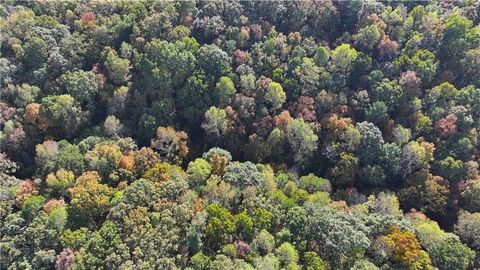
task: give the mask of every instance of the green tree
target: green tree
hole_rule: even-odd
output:
[[[455,233],[459,236],[463,243],[465,243],[470,247],[475,250],[480,250],[480,213],[460,212],[457,223],[455,226]]]
[[[377,45],[380,40],[382,34],[381,33],[376,24],[371,24],[360,29],[356,35],[354,35],[355,43],[361,49],[368,50],[372,50]]]
[[[204,186],[206,182],[212,171],[212,167],[211,166],[206,160],[201,158],[198,158],[193,161],[191,161],[188,165],[187,171],[189,183],[192,188],[201,190]]]
[[[198,63],[198,67],[204,70],[206,75],[210,78],[210,81],[214,80],[220,77],[229,73],[231,69],[231,61],[227,53],[215,45],[211,45],[207,44],[202,46],[198,51],[197,55]]]
[[[403,55],[393,62],[402,69],[403,71],[412,70],[423,80],[421,81],[428,85],[432,83],[437,73],[439,64],[432,52],[428,50],[420,49],[413,56],[409,57],[407,55]]]
[[[308,221],[306,231],[307,238],[325,244],[320,247],[321,252],[334,267],[343,268],[347,268],[353,265],[356,260],[363,257],[366,250],[370,245],[371,241],[368,237],[368,228],[358,218],[350,214],[343,212],[338,212],[318,204],[309,204],[306,206]]]
[[[190,258],[190,263],[195,270],[206,270],[211,262],[211,258],[205,255],[201,252],[198,252]]]
[[[452,234],[446,234],[443,240],[436,243],[432,244],[432,246],[427,246],[427,250],[432,260],[432,264],[440,269],[451,270],[457,269],[459,270],[464,269],[468,269],[471,265],[475,255],[474,251],[468,248],[465,244],[461,243],[460,239],[456,235]]]
[[[265,101],[272,111],[276,111],[280,109],[286,101],[286,95],[284,91],[283,92],[283,88],[279,83],[273,82],[271,82],[268,87],[267,89],[264,97]]]
[[[30,220],[34,218],[37,213],[41,208],[43,204],[46,200],[43,196],[39,195],[35,195],[30,197],[25,200],[22,206],[21,211],[22,214],[25,219]]]
[[[330,173],[334,184],[340,186],[350,186],[353,184],[358,166],[359,161],[355,156],[350,153],[344,152],[340,154],[340,160],[335,166],[331,168]]]
[[[235,224],[237,232],[237,233],[241,239],[251,239],[253,233],[253,229],[254,225],[252,219],[245,213],[247,212],[241,212],[241,213],[235,216]]]
[[[228,121],[226,118],[226,114],[225,110],[212,106],[205,113],[205,117],[201,125],[207,134],[212,135],[216,138],[218,138],[223,135],[227,130]]]
[[[64,169],[60,169],[55,172],[56,173],[51,173],[47,176],[46,181],[45,180],[47,186],[51,191],[52,193],[57,194],[66,195],[66,193],[67,189],[73,185],[75,178],[75,177],[72,171],[69,171]]]
[[[108,265],[112,264],[119,258],[114,255],[120,256],[120,250],[122,243],[122,239],[118,227],[111,221],[106,221],[96,233],[85,244],[76,255],[75,258],[73,267],[76,269],[88,270],[86,269],[108,269]]]
[[[188,78],[184,86],[179,90],[175,101],[178,112],[182,119],[184,121],[190,125],[196,126],[200,123],[205,112],[208,108],[213,103],[212,96],[209,86],[206,80],[205,72],[196,72]]]
[[[325,270],[327,269],[327,265],[316,253],[312,251],[308,251],[303,254],[304,262],[304,266],[306,270]]]
[[[235,219],[228,210],[224,208],[217,204],[212,204],[207,207],[207,212],[209,216],[208,221],[206,227],[206,234],[208,238],[208,242],[214,250],[217,249],[224,244],[228,243],[231,239],[236,230]]]
[[[298,263],[299,257],[298,253],[295,248],[291,243],[285,242],[284,241],[275,251],[275,253],[281,262],[281,263],[284,267],[288,267],[290,265],[295,265]]]
[[[263,256],[273,251],[273,250],[275,246],[275,240],[273,236],[267,231],[263,230],[258,233],[255,236],[250,247],[252,251],[259,255]]]
[[[214,95],[216,103],[217,104],[227,104],[229,99],[233,96],[236,92],[235,86],[233,82],[229,77],[223,76],[221,76],[215,87],[215,91]]]
[[[30,103],[35,102],[40,93],[40,88],[36,86],[27,84],[23,83],[25,84],[17,85],[8,85],[5,90],[5,91],[9,97],[10,95],[12,100],[13,99],[14,104],[18,106],[23,107],[29,104]]]
[[[332,71],[341,73],[342,74],[347,74],[351,71],[353,67],[353,63],[354,63],[358,56],[358,52],[348,44],[344,43],[337,47],[332,51],[330,53],[330,58],[331,56],[330,62]]]
[[[473,213],[474,212],[480,212],[480,179],[473,179],[467,181],[466,186],[464,190],[461,195],[461,202],[464,209]]]
[[[380,124],[384,122],[389,118],[387,105],[383,102],[381,101],[377,101],[372,104],[368,106],[370,107],[366,110],[365,115],[366,120],[376,124]]]
[[[314,132],[311,126],[302,119],[295,119],[286,127],[286,136],[290,149],[293,154],[293,161],[298,164],[304,164],[313,154],[313,153],[317,148],[317,144],[318,136]]]
[[[72,96],[68,95],[51,95],[53,96],[48,96],[42,99],[40,114],[45,120],[45,125],[40,127],[56,136],[73,136],[84,121],[85,117],[85,114],[77,104]]]
[[[319,46],[316,52],[314,57],[316,64],[320,67],[325,67],[330,57],[330,54],[327,48],[323,46]]]
[[[32,71],[43,67],[46,63],[49,54],[48,49],[48,44],[41,38],[37,36],[29,37],[23,46],[23,60],[26,65],[27,69]]]
[[[301,177],[299,187],[306,190],[310,193],[321,192],[325,192],[329,193],[331,190],[330,180],[325,179],[317,176],[311,173],[309,174]]]
[[[64,74],[57,80],[59,93],[63,93],[67,94],[71,96],[80,104],[91,104],[97,94],[99,91],[94,72],[79,70],[77,71],[69,71]]]
[[[252,162],[246,161],[248,162],[232,162],[227,166],[225,171],[224,178],[225,182],[232,184],[240,189],[244,189],[245,187],[252,186],[256,187],[260,185],[263,181],[264,177],[258,170],[256,166]]]
[[[127,59],[120,58],[117,53],[114,49],[108,49],[104,57],[105,57],[104,66],[107,71],[108,77],[112,82],[113,84],[118,85],[122,85],[126,83],[130,78],[130,70],[129,72],[130,65],[130,61]]]

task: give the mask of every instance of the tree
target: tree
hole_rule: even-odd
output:
[[[73,265],[74,258],[74,254],[73,250],[69,249],[64,249],[61,253],[56,256],[55,267],[55,269],[71,269]]]
[[[125,115],[128,101],[128,94],[129,88],[125,86],[120,87],[114,91],[112,97],[109,98],[108,103],[108,113],[115,116],[120,118]]]
[[[470,247],[475,250],[480,250],[480,213],[461,212],[458,218],[458,222],[455,226],[455,230],[456,234],[460,237],[460,239]]]
[[[114,49],[108,49],[104,56],[105,58],[104,65],[106,70],[108,74],[108,78],[112,81],[113,84],[118,85],[122,85],[126,83],[130,78],[130,70],[129,72],[130,65],[130,61],[127,59],[120,58],[117,53]]]
[[[329,180],[319,177],[311,173],[309,174],[301,177],[300,180],[299,188],[306,190],[310,193],[321,192],[325,192],[330,193],[331,189],[331,185]]]
[[[340,154],[340,160],[335,166],[331,168],[330,173],[334,184],[338,186],[350,186],[353,184],[359,161],[355,156],[350,153],[344,152]]]
[[[143,177],[155,183],[159,183],[166,182],[172,180],[178,181],[183,180],[186,176],[185,172],[178,166],[163,162],[164,163],[156,163],[153,167],[146,171]]]
[[[48,140],[36,146],[36,152],[35,161],[37,165],[39,174],[44,175],[51,173],[53,173],[62,168],[68,170],[73,171],[75,175],[79,175],[84,172],[85,167],[83,155],[80,152],[78,146],[71,144],[64,140],[57,142],[50,140]]]
[[[441,119],[437,121],[435,126],[437,130],[439,130],[442,137],[449,137],[454,135],[458,132],[457,123],[457,118],[454,114],[450,114],[445,117],[446,118],[441,118]]]
[[[115,255],[119,256],[122,243],[120,232],[117,226],[111,221],[106,221],[101,227],[93,236],[80,250],[76,255],[73,265],[75,269],[90,269],[94,268],[99,269],[105,269],[109,265],[113,264],[116,259]]]
[[[271,110],[275,112],[276,111],[281,108],[286,101],[286,95],[284,91],[283,92],[283,88],[279,83],[273,82],[271,82],[268,87],[265,94],[264,99],[268,106],[270,106]]]
[[[432,246],[427,246],[427,249],[432,260],[432,264],[440,269],[450,270],[459,269],[467,269],[470,267],[475,255],[474,251],[470,249],[464,244],[463,245],[457,235],[451,234],[447,234],[441,242],[433,244]]]
[[[156,134],[156,137],[151,140],[151,147],[160,152],[161,157],[168,161],[180,164],[185,157],[187,156],[188,152],[187,141],[188,137],[187,133],[181,131],[177,131],[171,127],[158,127]]]
[[[74,183],[75,177],[72,171],[64,170],[66,169],[59,169],[55,174],[51,173],[47,176],[46,180],[46,184],[49,189],[50,189],[52,193],[57,194],[66,195],[66,193],[67,189],[71,187]]]
[[[239,196],[238,191],[235,187],[230,184],[226,182],[221,180],[217,175],[213,175],[207,180],[206,185],[203,191],[203,196],[207,202],[212,203],[217,203],[225,207],[229,207],[237,200]]]
[[[429,168],[429,164],[433,159],[434,145],[427,142],[423,142],[411,141],[403,147],[400,159],[400,163],[401,173],[404,177],[417,170]]]
[[[209,80],[213,80],[227,74],[231,69],[231,61],[227,53],[215,45],[203,45],[198,51],[197,55],[198,63],[198,67],[204,70],[207,77],[212,78]]]
[[[400,209],[400,205],[397,196],[393,194],[389,193],[382,192],[377,195],[370,195],[366,204],[369,208],[372,213],[377,213],[381,215],[388,215],[400,217],[404,214]]]
[[[23,47],[23,59],[26,64],[27,69],[31,71],[37,70],[43,67],[44,69],[49,54],[48,51],[48,44],[41,38],[37,36],[32,36],[27,39]]]
[[[358,148],[362,150],[359,154],[360,161],[368,164],[378,159],[382,154],[382,146],[384,142],[381,131],[374,124],[367,122],[361,122],[356,124],[357,129],[359,130],[361,137],[360,144]]]
[[[264,269],[268,270],[279,269],[280,265],[280,263],[278,259],[273,253],[270,253],[262,257],[256,257],[253,263],[254,266],[258,269]]]
[[[450,191],[449,188],[449,182],[438,176],[436,177],[431,177],[425,182],[425,186],[420,192],[422,193],[421,197],[423,197],[423,204],[422,211],[430,215],[446,215],[448,204],[448,199]]]
[[[369,121],[373,123],[380,124],[384,122],[389,118],[387,105],[383,102],[381,101],[377,101],[372,104],[369,107],[365,113],[365,117],[367,121]]]
[[[155,134],[156,128],[158,127],[156,118],[153,116],[149,114],[143,114],[139,119],[137,124],[136,127],[136,136],[137,136],[140,143],[144,145],[149,143],[152,138]]]
[[[153,206],[154,202],[157,200],[158,196],[157,190],[153,182],[145,179],[138,179],[128,186],[125,190],[121,199],[120,200],[125,203],[137,207],[149,207]]]
[[[315,96],[318,92],[320,76],[321,74],[321,70],[315,63],[311,58],[304,57],[299,65],[294,68],[293,72],[293,76],[296,81],[296,94],[299,94],[309,96]]]
[[[337,47],[332,51],[330,53],[331,60],[330,61],[332,71],[340,73],[346,75],[351,71],[353,67],[353,63],[354,63],[358,56],[358,52],[348,44],[342,44]]]
[[[369,50],[371,50],[376,47],[376,46],[380,40],[382,34],[379,30],[377,25],[375,24],[371,24],[360,29],[356,35],[354,35],[355,43],[360,49]]]
[[[318,136],[314,132],[312,128],[309,124],[305,123],[303,119],[294,119],[286,128],[286,136],[290,149],[293,154],[293,161],[298,164],[302,164],[308,160],[312,156],[313,152],[317,149],[317,144]]]
[[[190,263],[195,270],[206,270],[211,262],[211,258],[205,255],[201,252],[198,252],[190,258]]]
[[[81,105],[86,104],[91,104],[91,103],[98,92],[98,85],[96,81],[95,74],[92,72],[88,72],[81,70],[76,71],[70,71],[65,73],[57,80],[59,93],[63,94],[67,94],[71,96]]]
[[[235,86],[233,82],[229,77],[223,76],[221,76],[215,87],[215,91],[214,95],[216,103],[217,104],[227,104],[229,99],[233,96],[236,92]]]
[[[164,99],[171,98],[172,90],[182,85],[185,80],[191,74],[195,67],[196,61],[195,55],[199,46],[195,39],[191,38],[184,38],[181,40],[170,43],[166,41],[158,39],[154,39],[145,45],[145,52],[139,56],[136,67],[140,70],[139,75],[141,75],[140,81],[145,88],[145,92],[150,95],[156,100],[160,98]]]
[[[176,98],[176,105],[179,114],[186,123],[197,126],[204,114],[208,107],[214,102],[213,98],[215,97],[211,92],[208,84],[206,80],[205,72],[196,72],[188,78],[185,84],[179,91]],[[220,93],[217,90],[214,94]],[[222,95],[226,93],[220,94]]]
[[[42,129],[56,136],[73,136],[77,131],[84,120],[85,114],[77,104],[72,96],[68,95],[54,95],[43,98],[42,101],[40,111],[40,115],[45,121],[45,125],[41,126]]]
[[[327,269],[327,265],[316,253],[312,251],[307,251],[309,252],[305,252],[303,256],[304,258],[304,266],[306,270],[323,270]]]
[[[419,269],[428,267],[431,263],[428,255],[425,251],[421,250],[420,244],[413,233],[408,231],[401,231],[397,226],[392,226],[391,233],[385,236],[384,240],[387,245],[391,248],[391,253],[390,258],[394,263],[398,263],[406,267],[419,267]]]
[[[40,93],[40,88],[37,87],[37,86],[26,84],[25,83],[20,85],[15,85],[9,84],[5,89],[6,94],[13,100],[14,104],[18,106],[23,107],[31,103],[35,102]]]
[[[228,183],[230,183],[240,189],[243,189],[249,186],[253,186],[258,187],[263,181],[263,177],[256,167],[253,163],[247,161],[242,163],[240,162],[231,162],[226,168],[224,176],[224,180]]]
[[[263,256],[273,251],[273,250],[275,246],[275,240],[273,236],[267,231],[263,230],[258,233],[255,236],[250,247],[252,251],[259,255]]]
[[[314,57],[315,63],[320,67],[325,67],[330,57],[330,54],[327,47],[321,46],[320,45],[317,49],[317,50]]]
[[[464,173],[464,169],[463,164],[461,160],[456,160],[449,156],[448,157],[440,161],[439,162],[438,166],[439,172],[439,174],[449,180],[453,181],[457,181],[462,178],[462,177]]]
[[[235,223],[237,234],[241,239],[251,239],[253,233],[254,225],[252,219],[247,215],[245,211],[244,211],[239,214],[235,216]]]
[[[463,71],[461,75],[463,79],[463,80],[467,85],[468,83],[475,84],[478,88],[480,85],[473,79],[480,76],[480,69],[478,68],[480,64],[480,49],[471,49],[465,53],[465,57],[460,61],[462,71]]]
[[[223,149],[216,147],[210,149],[205,153],[201,156],[212,166],[212,173],[218,175],[223,175],[226,167],[227,167],[228,163],[232,160],[232,156],[231,153]]]
[[[74,222],[79,225],[87,225],[91,226],[96,224],[103,215],[106,214],[110,206],[110,201],[114,194],[114,190],[108,186],[100,183],[100,177],[97,172],[87,172],[77,178],[74,187],[70,188],[69,191],[71,198],[70,206],[68,210],[69,214]]]
[[[96,144],[92,150],[88,151],[85,155],[85,160],[87,163],[90,170],[96,171],[104,178],[108,178],[110,174],[116,169],[118,161],[122,158],[122,153],[120,147],[113,143],[102,143]]]
[[[110,115],[105,119],[104,126],[104,131],[107,136],[114,138],[118,138],[124,131],[124,127],[120,120],[115,117],[115,116]]]
[[[457,13],[458,14],[452,14],[446,18],[444,25],[445,29],[444,30],[442,42],[442,49],[444,54],[445,52],[446,59],[452,59],[448,57],[457,57],[463,54],[463,53],[469,46],[467,36],[473,25],[472,21],[461,15]]]
[[[307,239],[325,244],[319,246],[323,258],[327,258],[333,267],[345,268],[352,265],[355,261],[362,257],[364,253],[371,243],[371,240],[367,237],[368,231],[367,227],[357,218],[351,214],[331,209],[316,203],[310,203],[306,206],[308,221],[306,231]]]
[[[402,103],[404,99],[404,94],[401,87],[397,83],[396,81],[392,81],[386,78],[375,84],[372,90],[372,97],[376,100],[383,102],[386,106],[388,111],[394,111],[398,106],[398,105]]]
[[[44,196],[38,195],[33,195],[35,196],[31,196],[24,201],[21,210],[22,216],[27,220],[32,220],[40,209],[42,208],[42,206],[46,200]]]
[[[410,57],[403,55],[393,62],[397,65],[404,71],[410,70],[415,72],[421,79],[425,84],[429,85],[433,80],[437,73],[438,67],[438,62],[432,52],[428,50],[421,49],[416,51],[414,55]]]
[[[272,212],[269,211],[261,208],[256,208],[251,215],[253,220],[256,231],[260,231],[264,229],[267,230],[271,228],[273,216]]]
[[[187,172],[188,176],[189,183],[191,187],[201,190],[204,186],[206,182],[212,171],[212,167],[211,166],[206,160],[201,158],[198,158],[188,164]]]
[[[284,267],[288,267],[291,265],[295,265],[298,263],[299,257],[298,253],[295,248],[291,243],[285,242],[284,242],[277,248],[275,252],[281,263]]]
[[[413,71],[407,71],[403,73],[402,73],[399,80],[399,84],[402,88],[403,91],[405,91],[406,95],[410,97],[417,96],[421,95],[421,78],[417,77],[415,72]]]
[[[207,211],[209,215],[209,217],[206,228],[206,233],[209,242],[211,246],[215,249],[229,242],[233,234],[236,230],[236,227],[234,217],[224,208],[217,204],[212,204],[207,207]]]
[[[207,134],[212,135],[216,138],[218,138],[223,135],[227,130],[228,121],[226,118],[226,114],[225,110],[212,106],[205,113],[205,117],[201,125]]]
[[[464,209],[473,213],[474,212],[480,212],[480,179],[473,179],[467,181],[466,186],[464,190],[461,194],[461,199],[462,205]]]

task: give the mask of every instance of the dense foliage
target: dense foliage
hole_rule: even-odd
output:
[[[225,1],[174,0],[64,1],[3,1],[0,5],[0,150],[0,269],[146,269],[237,270],[412,269],[462,270],[480,268],[480,174],[479,170],[480,88],[480,2],[472,0],[406,1],[381,0]]]

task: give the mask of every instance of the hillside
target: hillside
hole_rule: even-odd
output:
[[[315,270],[434,269],[445,270],[480,269],[480,142],[480,2],[472,0],[406,1],[368,0],[336,1],[328,0],[276,1],[120,0],[116,1],[38,0],[26,1],[0,0],[0,269],[67,270],[113,269],[266,270]]]

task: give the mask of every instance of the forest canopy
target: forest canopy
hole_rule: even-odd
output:
[[[334,0],[268,1],[212,0],[26,1],[4,0],[0,5],[0,268],[46,270],[132,269],[245,270],[376,270],[467,270],[480,268],[480,142],[480,2],[473,0],[404,1],[388,0]]]

